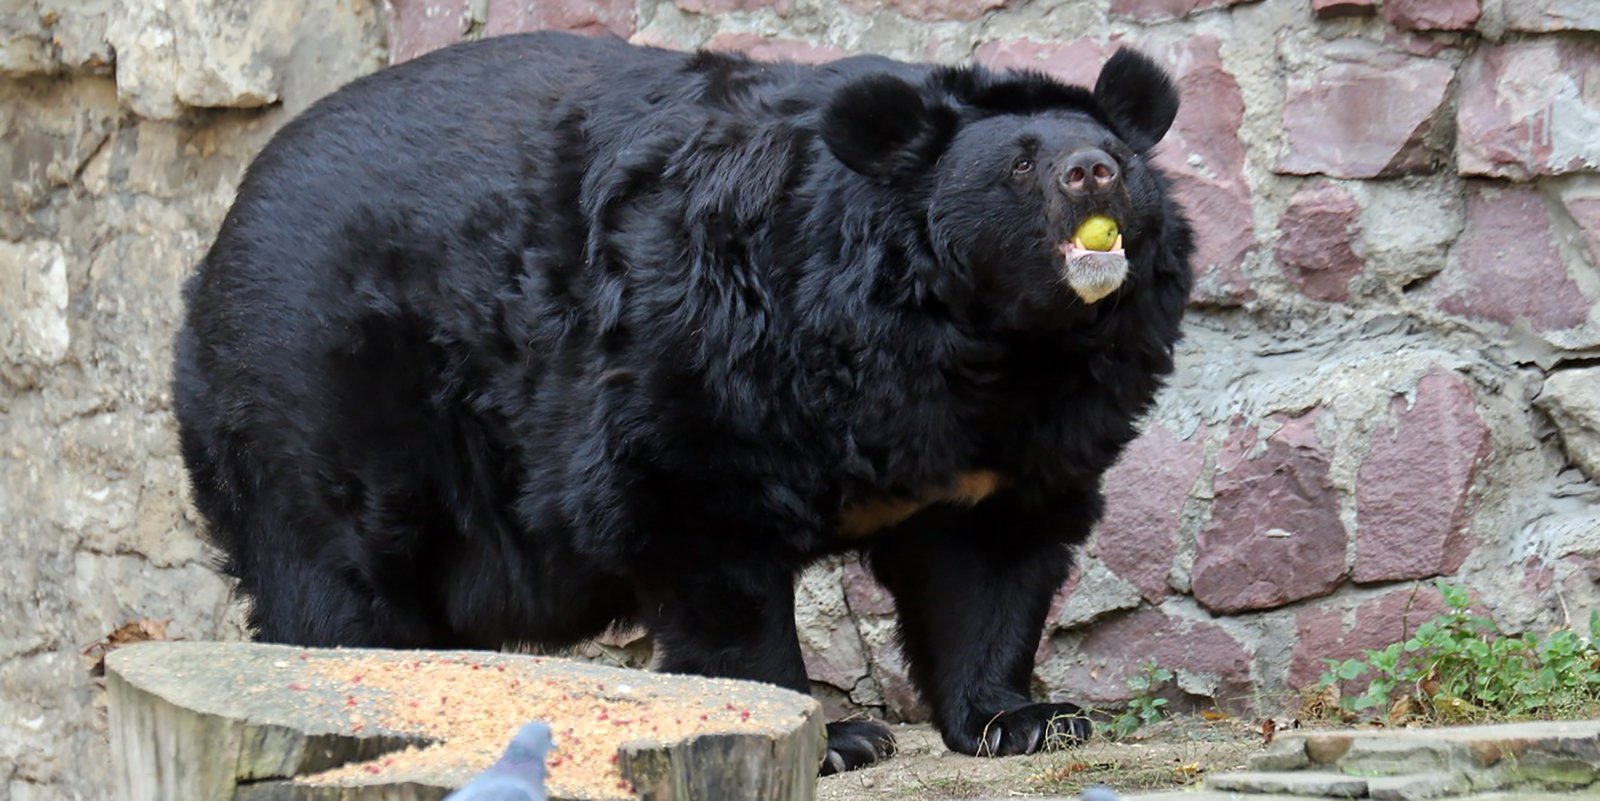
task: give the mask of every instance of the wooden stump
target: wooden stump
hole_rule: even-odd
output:
[[[657,674],[558,659],[494,653],[308,649],[248,643],[161,642],[132,645],[109,653],[106,663],[116,799],[132,801],[438,801],[494,761],[516,728],[529,719],[545,719],[556,733],[549,787],[552,801],[690,801],[695,800],[810,801],[826,736],[818,704],[806,696],[764,684]]]

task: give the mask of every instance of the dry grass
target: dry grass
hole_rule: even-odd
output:
[[[864,801],[868,799],[917,799],[1016,798],[1074,795],[1089,784],[1103,784],[1124,793],[1180,787],[1197,782],[1210,773],[1242,769],[1249,754],[1261,749],[1263,739],[1253,725],[1231,719],[1211,721],[1183,715],[1145,729],[1135,736],[1114,743],[1099,738],[1076,748],[1022,757],[974,758],[950,753],[929,726],[901,726],[894,729],[901,746],[900,754],[879,766],[822,779],[818,789],[818,801]]]

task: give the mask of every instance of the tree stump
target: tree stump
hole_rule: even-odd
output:
[[[811,801],[825,738],[819,706],[807,696],[759,683],[649,673],[552,658],[495,653],[314,649],[247,643],[158,642],[126,646],[107,655],[106,667],[115,798],[133,801],[438,801],[495,760],[518,726],[533,718],[547,721],[555,732],[549,786],[552,801],[689,801],[717,799]]]

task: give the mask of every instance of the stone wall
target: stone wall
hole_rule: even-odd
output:
[[[170,341],[180,314],[179,287],[216,230],[246,163],[271,131],[316,97],[384,62],[382,11],[372,0],[50,0],[0,5],[0,376],[0,801],[109,798],[103,703],[79,652],[129,620],[170,618],[170,636],[200,639],[240,636],[225,584],[211,569],[188,507],[170,412]]]
[[[1081,82],[1120,44],[1143,48],[1176,71],[1186,104],[1160,154],[1201,231],[1200,277],[1178,375],[1144,435],[1106,481],[1111,511],[1058,600],[1036,672],[1041,692],[1112,706],[1125,696],[1124,677],[1150,657],[1175,671],[1180,691],[1236,711],[1274,712],[1330,658],[1392,641],[1440,602],[1424,580],[1447,575],[1471,588],[1507,629],[1541,629],[1583,619],[1600,604],[1600,131],[1600,4],[1586,0],[600,0],[51,0],[0,5],[0,385],[0,799],[104,798],[103,712],[78,652],[127,620],[171,618],[170,635],[198,639],[241,635],[225,584],[212,572],[186,503],[166,386],[180,280],[204,251],[249,157],[293,112],[355,75],[459,39],[541,27],[612,33],[652,44],[744,50],[758,57],[822,60],[853,52],[1038,68]],[[892,642],[892,604],[855,562],[835,562],[808,573],[801,585],[802,630],[814,678],[833,704],[866,706],[900,718],[921,715]]]

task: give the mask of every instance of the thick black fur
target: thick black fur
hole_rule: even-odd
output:
[[[631,47],[619,42],[537,33],[451,47],[352,83],[286,125],[252,165],[211,251],[186,287],[187,317],[177,343],[176,410],[196,501],[244,594],[260,640],[314,645],[495,649],[511,643],[569,644],[630,620],[652,628],[663,670],[753,679],[808,690],[792,612],[795,573],[823,555],[859,550],[896,599],[910,669],[950,747],[967,753],[1018,754],[1088,734],[1071,704],[1035,704],[1027,693],[1033,657],[1052,595],[1101,511],[1100,483],[1169,372],[1190,279],[1191,232],[1147,157],[1174,117],[1178,101],[1165,74],[1137,54],[1115,55],[1093,92],[1030,74],[911,65],[866,56],[814,67]],[[1120,291],[1089,306],[1064,287],[1059,243],[1095,211],[1120,220],[1132,267]],[[975,505],[940,503],[870,537],[842,536],[840,510],[873,499],[911,497],[978,469],[999,474],[1002,489]],[[1071,202],[1055,183],[1056,164],[1091,145],[1119,161],[1124,186],[1092,202]],[[856,767],[893,750],[881,725],[834,724],[826,770]]]

